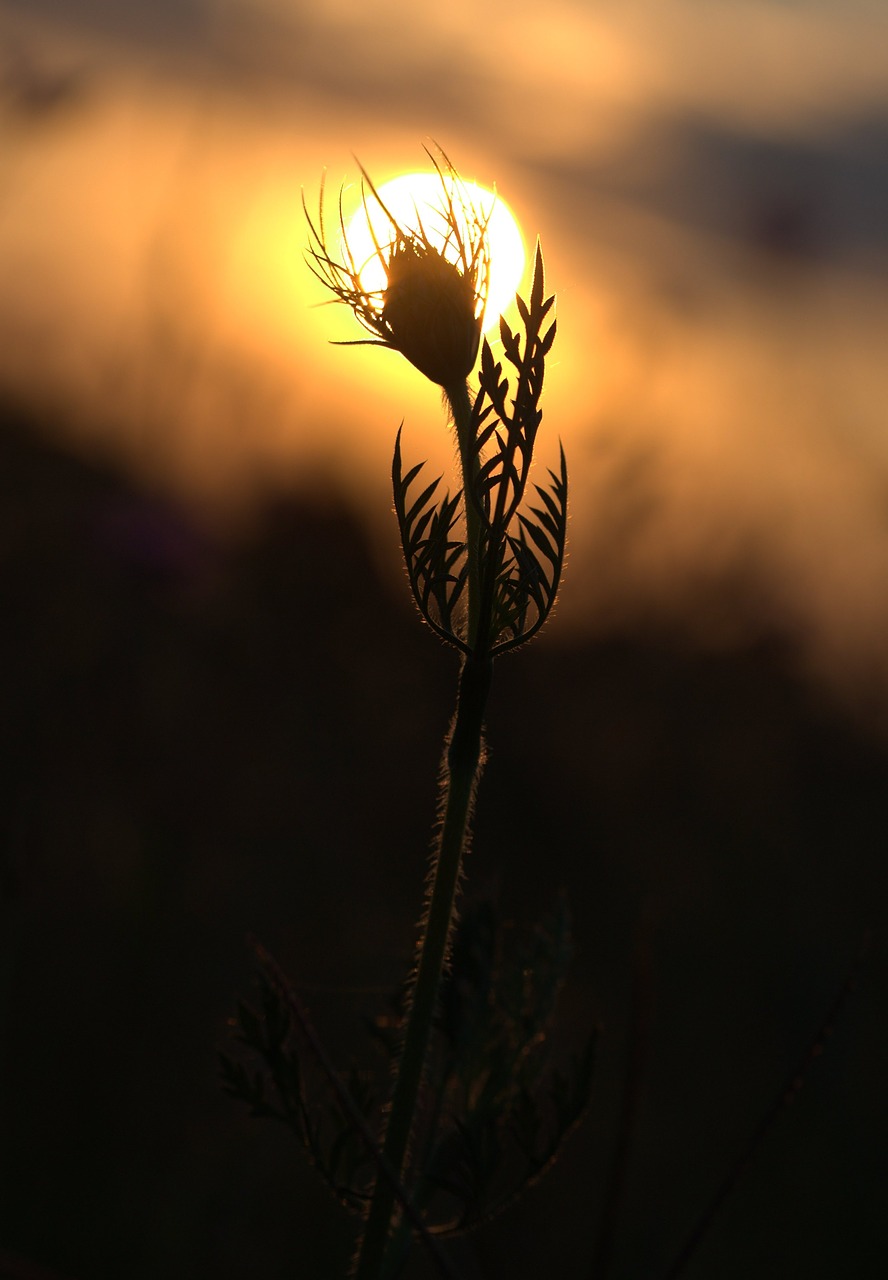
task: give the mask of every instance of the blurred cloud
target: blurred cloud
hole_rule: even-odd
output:
[[[559,339],[549,377],[546,426],[563,436],[572,463],[572,558],[561,618],[590,630],[656,617],[722,639],[775,627],[794,634],[813,669],[836,684],[888,691],[888,444],[883,339],[888,323],[888,12],[882,4],[735,0],[581,4],[454,3],[426,11],[392,0],[369,7],[344,0],[313,7],[267,0],[111,4],[111,0],[0,0],[0,380],[9,393],[43,405],[82,447],[107,453],[207,510],[231,511],[323,472],[383,518],[392,433],[405,417],[405,449],[450,461],[436,394],[386,352],[331,349],[326,340],[354,336],[348,315],[326,308],[301,261],[301,190],[314,201],[325,165],[331,187],[355,175],[352,151],[380,178],[421,163],[423,139],[436,137],[468,176],[498,185],[532,237],[542,235],[550,284],[559,294]]]
[[[693,0],[604,0],[592,9],[580,0],[555,0],[543,10],[530,0],[489,0],[479,5],[462,1],[420,10],[402,0],[382,0],[371,6],[351,0],[334,0],[321,6],[282,0],[134,0],[123,6],[112,0],[2,0],[0,14],[46,34],[97,41],[137,64],[152,59],[224,80],[227,87],[309,87],[346,106],[371,102],[375,118],[407,109],[414,115],[445,109],[482,130],[494,125],[503,139],[522,151],[529,145],[562,152],[595,139],[606,146],[628,114],[655,115],[665,112],[714,118],[736,127],[766,131],[818,129],[835,118],[859,115],[884,102],[888,16],[878,0],[798,0],[715,0],[704,6]]]

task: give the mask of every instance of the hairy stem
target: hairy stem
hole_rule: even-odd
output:
[[[472,405],[467,385],[463,383],[445,389],[445,396],[448,403],[456,431],[463,482],[463,501],[466,526],[466,543],[468,562],[468,611],[466,640],[473,650],[485,647],[479,636],[481,604],[481,570],[480,566],[481,544],[481,518],[471,496],[470,487],[478,470],[479,459],[472,449]]]
[[[483,718],[492,672],[492,661],[469,654],[461,670],[456,713],[445,757],[443,816],[425,922],[398,1069],[383,1145],[383,1157],[398,1178],[403,1179],[433,1023],[456,911],[457,894],[475,787],[483,761]],[[356,1273],[357,1280],[379,1280],[396,1206],[394,1187],[384,1179],[377,1178],[361,1245]]]
[[[469,647],[461,668],[456,711],[446,750],[443,768],[442,821],[402,1047],[382,1149],[383,1158],[399,1180],[404,1179],[433,1024],[456,915],[457,895],[476,785],[483,763],[483,720],[492,672],[481,613],[481,520],[468,490],[479,463],[472,450],[472,402],[465,382],[444,389],[456,431],[462,473],[468,567],[468,610],[466,640]],[[398,1205],[392,1182],[377,1177],[356,1266],[356,1280],[381,1280]]]

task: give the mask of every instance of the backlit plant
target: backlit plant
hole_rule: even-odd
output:
[[[358,1072],[344,1080],[329,1062],[294,989],[260,947],[260,1008],[239,1010],[239,1035],[262,1062],[258,1070],[224,1057],[226,1085],[260,1114],[277,1116],[295,1128],[318,1168],[342,1202],[365,1216],[354,1272],[360,1280],[397,1276],[415,1238],[427,1246],[443,1274],[452,1274],[438,1237],[485,1220],[551,1165],[565,1136],[581,1118],[588,1096],[592,1041],[569,1080],[550,1068],[547,1032],[570,954],[566,914],[558,909],[523,944],[510,939],[485,908],[465,913],[457,929],[457,903],[473,805],[484,758],[484,719],[494,660],[532,638],[548,618],[558,591],[565,554],[568,485],[564,453],[539,484],[531,479],[547,357],[555,340],[554,299],[546,296],[542,252],[537,247],[529,299],[516,298],[520,330],[500,318],[498,354],[481,332],[490,272],[489,226],[445,156],[432,157],[440,182],[440,203],[405,227],[389,211],[370,177],[363,172],[362,205],[385,284],[370,290],[349,244],[341,201],[333,229],[325,217],[323,190],[317,217],[308,214],[308,265],[336,299],[349,307],[370,336],[356,340],[397,351],[443,391],[458,446],[459,478],[453,494],[422,476],[424,463],[405,465],[398,431],[392,469],[394,504],[412,596],[432,631],[461,655],[457,704],[444,749],[440,819],[414,971],[392,1027],[376,1028],[396,1064],[391,1098],[378,1098]],[[326,1124],[311,1097],[318,1074],[335,1100]],[[467,385],[477,365],[477,389]]]
[[[399,352],[442,390],[456,436],[459,474],[453,494],[421,476],[425,463],[404,465],[398,431],[392,469],[394,501],[410,588],[424,621],[460,655],[457,708],[444,745],[439,822],[415,967],[391,1015],[372,1027],[394,1067],[392,1087],[378,1090],[363,1071],[339,1072],[316,1034],[296,989],[263,947],[257,945],[259,1004],[239,1006],[235,1032],[250,1057],[222,1055],[224,1085],[259,1115],[281,1119],[298,1135],[312,1162],[341,1203],[359,1217],[361,1226],[353,1273],[360,1280],[396,1280],[417,1240],[442,1276],[458,1275],[445,1249],[446,1237],[488,1221],[549,1169],[588,1104],[595,1040],[593,1033],[567,1076],[553,1068],[549,1030],[570,955],[568,920],[560,905],[524,940],[499,925],[489,905],[457,912],[463,861],[484,754],[484,717],[495,659],[531,639],[552,612],[565,557],[567,478],[565,458],[538,483],[531,478],[547,359],[555,336],[552,297],[546,297],[542,254],[537,247],[529,299],[515,298],[521,327],[515,332],[501,316],[497,349],[483,336],[490,272],[489,225],[443,154],[434,164],[440,184],[439,203],[405,226],[390,212],[367,173],[363,173],[362,204],[382,284],[370,288],[347,233],[341,205],[332,235],[324,218],[323,193],[316,218],[308,214],[310,268],[337,300],[350,308],[370,336],[356,340]],[[770,1129],[797,1092],[854,985],[851,973],[812,1043],[690,1230],[664,1276],[678,1280]],[[613,1161],[591,1257],[591,1275],[602,1278],[613,1272],[615,1234],[639,1092],[644,1000],[638,993]]]

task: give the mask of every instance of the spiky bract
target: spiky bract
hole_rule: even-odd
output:
[[[370,290],[362,280],[369,262],[357,260],[349,241],[340,192],[336,245],[326,226],[323,189],[316,223],[305,209],[310,232],[308,262],[315,275],[339,301],[350,307],[372,338],[357,341],[398,351],[429,379],[445,388],[464,383],[474,367],[480,343],[482,319],[488,294],[490,261],[487,215],[474,205],[466,188],[443,152],[438,159],[428,152],[440,180],[440,200],[423,213],[417,206],[414,225],[402,226],[384,202],[368,173],[361,167],[363,207],[376,258],[385,275],[385,287]],[[379,234],[373,207],[381,213],[387,232]]]

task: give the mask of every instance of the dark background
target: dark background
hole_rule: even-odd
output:
[[[380,572],[358,517],[331,491],[276,501],[241,538],[213,538],[170,503],[49,443],[42,426],[7,407],[0,430],[0,778],[2,782],[2,1035],[0,1275],[106,1280],[342,1277],[352,1229],[314,1177],[289,1133],[250,1118],[220,1091],[215,1060],[238,996],[251,992],[250,933],[271,948],[302,992],[337,1062],[362,1052],[361,1019],[380,1010],[410,964],[436,797],[435,773],[452,703],[456,664],[415,617],[405,582]],[[470,901],[494,898],[504,918],[529,926],[564,893],[573,911],[576,957],[558,1028],[568,1050],[594,1021],[604,1025],[591,1112],[549,1180],[463,1250],[467,1276],[585,1278],[616,1127],[635,969],[647,974],[642,1093],[613,1275],[662,1277],[691,1226],[818,1033],[868,931],[873,935],[855,987],[794,1105],[780,1116],[690,1266],[687,1277],[881,1276],[888,1232],[885,976],[885,840],[888,770],[885,738],[806,683],[787,639],[760,629],[755,642],[703,646],[653,623],[581,641],[555,618],[537,643],[499,663],[489,713],[490,759],[482,786],[465,893]],[[717,612],[719,590],[738,608],[737,583],[710,584],[705,609]],[[419,1254],[410,1275],[429,1274]]]

